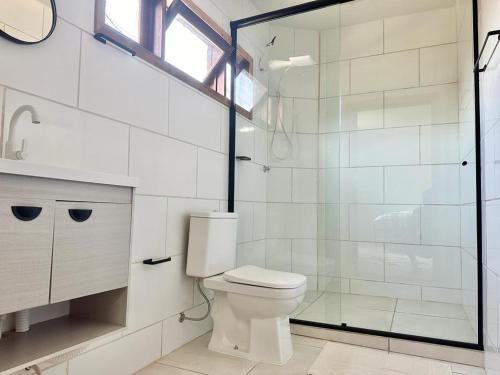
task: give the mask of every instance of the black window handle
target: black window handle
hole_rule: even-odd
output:
[[[35,220],[41,213],[42,209],[41,207],[25,206],[12,206],[11,208],[12,212],[16,218],[22,221],[28,222],[29,221]]]
[[[164,263],[169,262],[172,260],[171,257],[167,257],[169,258],[157,259],[159,260],[148,259],[143,261],[143,264],[148,265],[156,265]]]
[[[87,221],[90,217],[92,213],[92,209],[69,209],[68,211],[70,216],[74,221],[79,222],[83,222]]]

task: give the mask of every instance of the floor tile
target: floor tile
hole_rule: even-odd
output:
[[[369,296],[348,294],[341,294],[341,302],[343,306],[346,306],[360,308],[374,310],[390,311],[394,311],[396,306],[396,299],[392,298],[384,297]]]
[[[291,314],[290,315],[291,318],[295,318],[302,312],[306,309],[320,297],[323,293],[324,292],[312,291],[307,291],[306,293],[303,301],[295,311]]]
[[[282,366],[260,363],[248,374],[250,375],[305,375],[321,351],[321,348],[317,348],[309,346],[296,344],[294,347],[294,355],[286,364]]]
[[[465,320],[467,317],[463,307],[461,305],[444,303],[399,299],[396,308],[396,312],[416,314],[440,317],[448,318],[461,319]]]
[[[194,372],[177,368],[161,364],[156,363],[136,373],[135,375],[197,375],[202,374],[198,372]]]
[[[476,342],[477,338],[468,320],[453,319],[404,313],[396,313],[394,319],[391,331],[399,333],[422,336],[466,342]]]
[[[319,348],[323,348],[326,344],[328,341],[320,339],[304,336],[296,335],[292,335],[292,340],[294,344],[297,344],[310,346]]]
[[[211,336],[211,332],[193,341],[162,358],[157,362],[164,364],[209,375],[245,375],[257,364],[255,362],[240,358],[217,353],[209,350],[208,345]]]
[[[457,364],[452,364],[452,370],[453,374],[468,375],[486,375],[486,371],[482,368]]]

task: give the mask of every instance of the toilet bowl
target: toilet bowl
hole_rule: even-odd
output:
[[[288,316],[302,303],[306,289],[306,277],[302,275],[271,270],[249,265],[236,268],[237,248],[236,244],[238,215],[233,213],[209,212],[191,213],[187,263],[186,270],[187,275],[203,281],[205,287],[214,291],[215,297],[211,313],[214,324],[209,350],[258,361],[281,365],[287,362],[293,354],[293,350]],[[189,318],[181,316],[184,320]]]
[[[214,325],[213,331],[209,346],[209,350],[253,360],[281,365],[287,362],[291,357],[293,352],[289,321],[289,316],[302,302],[306,289],[306,279],[304,275],[269,270],[254,266],[244,266],[204,280],[204,286],[215,292],[214,303],[212,314]]]

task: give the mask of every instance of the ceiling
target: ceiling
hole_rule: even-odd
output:
[[[345,25],[349,25],[366,22],[377,19],[430,10],[448,7],[455,6],[456,0],[356,0],[340,5],[335,5],[315,11],[301,14],[274,21],[273,22],[283,25],[299,28],[314,29],[319,30],[333,28],[340,24]],[[302,0],[252,0],[256,7],[263,13],[283,8],[300,4],[307,1]]]

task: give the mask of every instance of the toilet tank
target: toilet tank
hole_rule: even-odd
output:
[[[190,223],[188,251],[186,272],[188,276],[200,278],[204,278],[213,276],[235,268],[236,262],[236,249],[238,214],[234,213],[208,212],[191,214]]]

